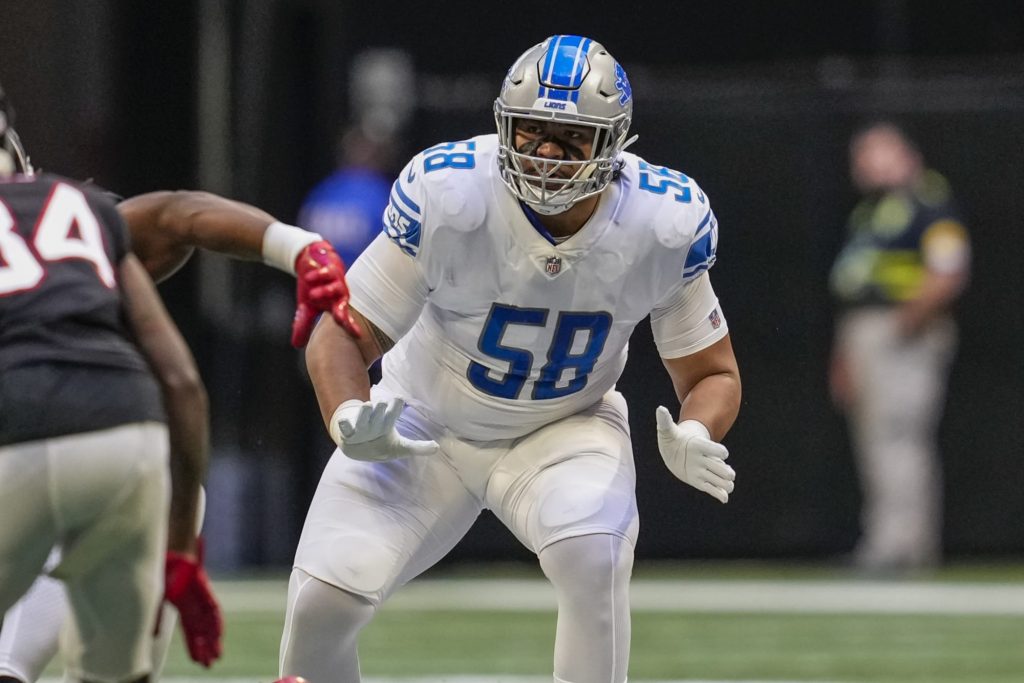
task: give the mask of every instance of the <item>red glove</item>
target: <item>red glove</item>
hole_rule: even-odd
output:
[[[190,657],[207,668],[222,654],[223,621],[219,606],[213,596],[208,577],[202,566],[202,539],[200,539],[198,557],[167,551],[165,570],[165,599],[177,608]]]
[[[351,315],[349,308],[349,292],[345,277],[345,268],[340,258],[328,242],[323,240],[311,244],[302,250],[296,260],[297,296],[297,306],[293,322],[291,344],[300,349],[308,342],[318,313],[329,311],[337,324],[357,338],[361,337],[361,330]]]

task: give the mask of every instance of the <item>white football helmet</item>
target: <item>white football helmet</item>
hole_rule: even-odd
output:
[[[631,120],[633,103],[631,87],[623,69],[601,44],[583,36],[555,35],[526,51],[509,69],[494,107],[499,139],[499,166],[502,180],[514,195],[539,213],[550,215],[564,212],[581,200],[601,192],[613,178],[615,161],[623,149],[636,139],[626,139]],[[569,159],[553,160],[520,152],[516,146],[515,122],[518,118],[561,122],[594,128],[591,158],[584,160]],[[568,176],[561,170],[566,168],[573,172]]]

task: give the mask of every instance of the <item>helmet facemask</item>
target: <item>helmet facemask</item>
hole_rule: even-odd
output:
[[[632,140],[626,140],[632,113],[631,88],[623,70],[599,43],[583,37],[562,35],[552,37],[524,53],[510,69],[494,108],[499,141],[498,162],[502,180],[514,195],[539,213],[550,215],[564,212],[580,201],[603,191],[613,179],[617,157]],[[561,140],[553,139],[564,151],[561,159],[545,158],[534,153],[539,145],[517,144],[516,121],[536,121],[543,124],[559,123],[593,130],[591,150],[587,158],[576,158]]]
[[[13,114],[11,107],[6,100],[2,89],[0,89],[0,177],[16,174],[32,175],[34,170],[28,157],[12,124]]]
[[[555,214],[563,212],[585,198],[599,194],[613,178],[615,161],[622,149],[628,129],[628,120],[624,115],[614,121],[577,115],[568,118],[555,114],[539,115],[533,110],[500,106],[500,99],[495,108],[495,116],[499,134],[499,161],[503,180],[516,197],[542,214]],[[532,120],[544,123],[554,121],[587,128],[593,132],[589,156],[581,158],[573,154],[566,143],[560,140],[552,140],[565,151],[560,160],[536,155],[536,149],[550,137],[543,135],[517,146],[517,122]]]
[[[16,173],[29,176],[34,174],[34,170],[17,134],[12,128],[8,128],[0,143],[0,175],[11,175]]]

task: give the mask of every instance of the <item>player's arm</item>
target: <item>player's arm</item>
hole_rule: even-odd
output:
[[[666,407],[658,407],[656,415],[659,449],[666,464],[677,478],[724,503],[728,502],[729,495],[734,490],[735,472],[725,461],[728,457],[728,449],[719,442],[732,425],[738,413],[741,395],[740,378],[730,339],[727,334],[715,342],[691,354],[675,358],[662,358],[681,404],[679,421],[674,420]]]
[[[162,388],[170,435],[172,491],[168,544],[165,566],[165,598],[177,608],[189,653],[194,661],[208,666],[220,656],[222,649],[223,620],[202,565],[202,545],[196,534],[201,482],[205,475],[208,455],[209,431],[207,395],[190,351],[164,308],[152,282],[135,256],[128,254],[121,263],[121,281],[126,300],[127,318],[140,348],[147,359]]]
[[[946,312],[966,287],[969,277],[970,247],[965,227],[958,220],[944,219],[935,222],[926,230],[922,238],[922,249],[926,272],[919,293],[914,298],[899,307],[899,323],[902,333],[908,337],[918,334],[935,318]]]
[[[726,322],[706,272],[678,286],[650,315],[655,340],[681,406],[677,421],[665,407],[659,407],[656,412],[659,449],[666,464],[677,478],[725,503],[734,487],[735,472],[725,462],[729,451],[719,442],[731,427],[738,414],[741,397],[740,377]]]
[[[240,259],[259,260],[262,256],[263,237],[268,226],[275,222],[275,218],[264,211],[250,205],[205,192],[193,191],[159,191],[132,197],[119,203],[117,207],[129,228],[134,251],[154,280],[160,281],[172,274],[187,258],[197,246]]]
[[[164,307],[152,283],[139,261],[129,253],[120,266],[128,322],[139,345],[162,389],[170,436],[171,448],[172,498],[168,549],[175,552],[196,554],[195,528],[200,486],[205,474],[208,454],[208,404],[207,395],[190,351]]]
[[[370,383],[367,368],[393,346],[394,342],[376,326],[355,309],[349,309],[358,325],[369,333],[357,338],[345,329],[326,320],[322,320],[315,328],[306,351],[306,363],[325,425],[330,429],[332,416],[338,406],[349,400],[369,401],[370,395]]]
[[[357,311],[351,310],[361,328],[370,332],[358,339],[331,319],[323,318],[314,331],[306,353],[307,365],[327,430],[345,455],[353,459],[379,461],[416,455],[432,455],[439,448],[435,442],[410,440],[398,434],[395,425],[404,408],[404,401],[400,398],[371,401],[367,368],[394,344],[392,340],[375,325]]]
[[[413,325],[427,300],[428,288],[417,264],[386,236],[380,235],[361,255],[352,273],[353,292],[365,311],[351,311],[358,325],[368,332],[357,338],[331,319],[323,318],[314,331],[306,353],[306,362],[325,424],[332,438],[349,458],[364,460],[383,460],[414,455],[427,455],[436,451],[437,443],[409,440],[396,433],[395,424],[404,407],[402,398],[371,401],[367,368],[391,348]]]
[[[118,209],[128,226],[132,238],[133,250],[154,279],[160,281],[181,267],[197,246],[236,258],[263,262],[297,277],[297,305],[292,334],[292,343],[297,347],[305,346],[318,313],[328,312],[357,336],[361,333],[348,315],[348,295],[344,265],[329,243],[315,233],[278,222],[272,215],[251,205],[209,193],[196,191],[161,191],[132,197],[118,204]]]
[[[721,441],[733,424],[739,412],[742,391],[738,367],[731,343],[731,337],[727,334],[722,338],[696,353],[678,358],[663,358],[663,363],[669,374],[681,406],[679,421],[696,420],[706,427],[711,439]]]

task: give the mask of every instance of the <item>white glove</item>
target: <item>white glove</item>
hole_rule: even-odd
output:
[[[354,399],[343,402],[332,415],[330,433],[345,455],[353,459],[365,461],[383,461],[410,456],[423,456],[435,454],[440,446],[434,441],[420,441],[408,439],[400,435],[394,427],[405,405],[401,398],[394,398],[389,401],[363,401]]]
[[[697,420],[686,420],[677,425],[666,407],[659,406],[656,411],[659,450],[667,466],[677,478],[724,503],[728,503],[728,496],[734,489],[735,471],[724,462],[729,453],[725,446],[712,440],[706,427]]]

